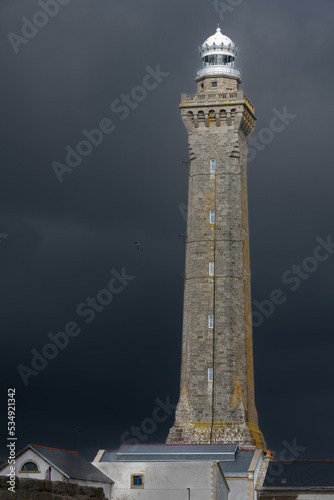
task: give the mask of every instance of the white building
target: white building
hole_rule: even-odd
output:
[[[72,483],[84,486],[102,487],[106,498],[111,500],[111,488],[113,483],[112,479],[107,476],[82,457],[76,452],[69,451],[33,445],[27,445],[15,458],[15,462],[14,467],[15,477],[22,478],[39,479]],[[0,476],[8,476],[10,469],[10,464],[6,463],[0,470]]]
[[[257,500],[257,495],[255,487],[263,457],[261,449],[251,450],[240,450],[238,445],[166,445],[122,445],[118,451],[110,452],[103,450],[99,451],[93,463],[103,472],[114,479],[112,490],[112,498],[116,500],[134,500],[139,499],[158,500],[226,500]]]

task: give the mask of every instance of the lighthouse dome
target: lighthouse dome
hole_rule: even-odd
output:
[[[231,39],[222,33],[220,27],[218,27],[215,34],[211,36],[204,42],[200,48],[200,55],[203,56],[204,54],[207,55],[218,53],[229,55],[236,56],[238,52],[238,49]]]
[[[216,33],[208,38],[203,44],[202,46],[203,50],[206,46],[214,46],[212,45],[221,46],[228,46],[235,47],[235,45],[230,38],[223,34],[221,31],[220,27],[218,27]]]

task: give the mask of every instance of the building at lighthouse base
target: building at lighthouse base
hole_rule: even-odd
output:
[[[110,452],[102,450],[98,453],[93,463],[99,469],[114,480],[113,491],[113,498],[120,500],[143,498],[150,500],[185,500],[189,498],[193,500],[256,500],[255,488],[261,468],[267,465],[268,459],[260,449],[246,450],[241,449],[236,445],[163,445],[122,445],[118,451]]]

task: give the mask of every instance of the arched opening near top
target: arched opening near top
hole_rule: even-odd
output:
[[[197,116],[198,118],[198,122],[199,126],[204,126],[205,124],[205,115],[203,111],[199,111]]]
[[[232,110],[231,108],[231,119],[233,120],[235,118],[237,111],[234,107]]]
[[[209,112],[209,116],[208,118],[209,122],[209,126],[210,126],[216,123],[216,112],[214,110],[210,110]]]
[[[220,121],[222,122],[226,122],[227,120],[227,115],[226,110],[221,110],[220,113]]]

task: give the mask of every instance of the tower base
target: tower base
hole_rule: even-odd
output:
[[[262,434],[258,427],[248,423],[243,424],[239,424],[228,422],[215,422],[212,426],[211,422],[197,423],[185,423],[174,425],[170,431],[166,443],[169,444],[237,444],[244,449],[249,449],[260,448],[266,452],[266,444]]]

